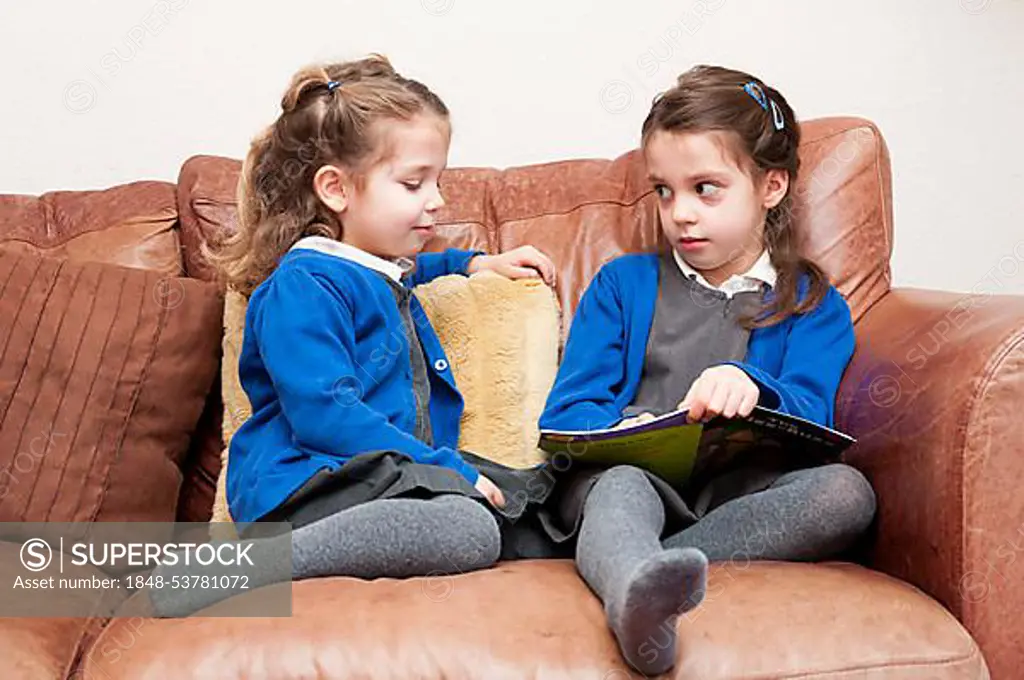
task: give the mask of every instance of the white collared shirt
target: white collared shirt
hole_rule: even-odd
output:
[[[745,273],[733,275],[719,286],[712,285],[698,272],[685,262],[681,255],[673,248],[673,256],[682,273],[707,288],[725,293],[730,298],[741,292],[760,291],[763,283],[774,289],[777,279],[777,272],[772,264],[767,250],[763,250],[760,256],[750,268]]]
[[[400,283],[402,276],[413,268],[414,264],[412,260],[403,257],[393,261],[382,258],[345,243],[323,236],[307,236],[298,241],[288,250],[301,249],[309,249],[351,261],[384,274],[395,281]]]

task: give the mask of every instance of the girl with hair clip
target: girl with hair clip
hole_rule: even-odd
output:
[[[575,314],[560,369],[540,422],[543,429],[586,430],[632,425],[684,407],[691,421],[746,416],[758,404],[831,427],[836,390],[854,348],[853,326],[847,304],[819,267],[798,254],[791,215],[791,191],[797,179],[799,131],[792,109],[780,93],[749,74],[719,67],[698,66],[681,75],[674,87],[657,98],[642,127],[642,149],[666,245],[661,253],[626,255],[604,265],[589,285]],[[721,475],[697,489],[677,489],[653,475],[627,465],[602,471],[573,469],[554,506],[566,536],[575,536],[577,569],[604,604],[609,623],[627,663],[643,673],[662,674],[675,664],[677,618],[700,603],[705,594],[708,561],[733,559],[814,560],[828,558],[849,547],[871,522],[876,508],[873,490],[863,475],[845,464],[791,471],[749,467]]]
[[[486,462],[456,449],[463,402],[438,338],[410,289],[440,276],[488,270],[513,278],[542,276],[550,285],[555,271],[549,258],[529,246],[494,256],[454,249],[432,254],[420,253],[434,232],[437,212],[445,203],[438,183],[446,166],[451,132],[448,109],[437,95],[420,82],[400,76],[383,56],[307,68],[296,74],[282,100],[280,116],[253,143],[244,164],[239,192],[239,230],[210,256],[230,286],[249,297],[239,364],[240,381],[252,404],[252,415],[231,439],[227,494],[232,516],[240,526],[261,521],[291,522],[292,535],[250,541],[249,589],[280,580],[280,562],[288,561],[293,579],[332,575],[372,578],[461,573],[492,566],[502,551],[499,519],[508,511],[502,490],[478,468]],[[230,589],[154,589],[150,596],[158,615],[184,615],[238,592]],[[215,567],[182,566],[159,569],[167,582],[175,575],[215,574]]]

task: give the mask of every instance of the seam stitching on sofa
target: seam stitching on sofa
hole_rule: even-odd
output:
[[[484,229],[488,234],[489,241],[488,246],[491,250],[491,254],[497,254],[502,252],[501,234],[496,215],[496,210],[493,199],[493,192],[492,188],[494,179],[500,176],[500,171],[497,171],[484,181],[483,210]]]
[[[213,200],[199,198],[192,195],[194,184],[188,188],[189,198],[183,202],[187,206],[188,220],[192,228],[185,230],[185,212],[178,208],[178,219],[181,226],[181,268],[188,277],[195,277],[199,272],[192,272],[190,265],[190,249],[186,247],[185,240],[186,235],[190,240],[195,239],[196,249],[200,249],[200,245],[206,237],[195,204],[204,200],[215,203]],[[237,199],[231,203],[217,203],[217,205],[226,205],[233,206],[238,212]]]
[[[488,236],[490,232],[488,225],[479,220],[465,220],[453,219],[451,220],[445,220],[436,222],[436,226],[472,225],[481,227]]]
[[[971,661],[979,656],[979,651],[976,645],[972,645],[972,649],[969,654],[950,658],[940,661],[931,661],[925,660],[904,662],[895,664],[887,663],[881,663],[866,665],[851,666],[807,673],[798,673],[781,676],[749,676],[744,680],[793,680],[798,679],[807,680],[832,677],[837,673],[847,673],[883,669],[899,669],[947,667]]]
[[[827,133],[815,137],[802,139],[802,144],[816,144],[836,137],[845,135],[851,131],[865,128],[869,129],[872,127],[870,123],[864,119],[856,118],[859,122],[852,126],[843,128],[840,130]]]
[[[564,216],[572,213],[582,208],[591,206],[602,205],[610,205],[622,207],[633,207],[649,195],[654,194],[652,189],[641,194],[636,198],[630,201],[611,199],[601,199],[581,202],[566,210],[543,212],[515,217],[502,223],[506,225],[511,223],[545,217]]]
[[[64,673],[59,677],[64,678],[72,678],[75,671],[79,670],[84,661],[86,650],[85,646],[86,634],[92,622],[97,621],[103,621],[97,630],[93,641],[97,640],[109,623],[111,619],[107,617],[88,617],[82,619],[82,624],[79,628],[78,635],[73,648],[69,659],[64,666]]]
[[[208,197],[194,196],[189,203],[192,208],[199,204],[206,205],[228,206],[237,208],[238,204],[237,199],[224,200]]]
[[[892,283],[891,268],[891,260],[893,248],[892,236],[894,227],[889,221],[889,210],[886,202],[883,182],[881,157],[884,144],[884,140],[878,130],[872,126],[866,126],[876,139],[875,167],[877,184],[879,192],[879,203],[882,208],[883,236],[885,240],[886,252],[884,274],[887,284],[891,288]]]
[[[886,289],[877,299],[871,302],[862,311],[858,319],[855,323],[855,326],[868,315],[871,310],[878,305],[883,302],[888,295],[891,294],[893,289],[891,288]]]
[[[57,241],[50,245],[43,246],[27,238],[15,237],[6,237],[0,240],[0,244],[9,243],[23,243],[44,250],[50,250],[66,246],[76,240],[97,234],[140,226],[140,222],[124,222],[120,223],[93,230],[67,235],[64,239]],[[177,208],[174,206],[175,220],[167,229],[161,230],[162,233],[171,233],[177,221]],[[165,219],[147,219],[142,223],[149,224],[161,223]],[[133,242],[132,248],[136,247],[137,242]]]

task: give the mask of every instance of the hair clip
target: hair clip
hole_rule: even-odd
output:
[[[776,130],[782,130],[785,125],[784,115],[774,100],[772,99],[770,103],[772,111],[773,123]]]
[[[785,125],[785,121],[784,116],[781,110],[773,99],[769,99],[760,85],[754,81],[750,81],[743,86],[744,91],[750,96],[767,112],[770,107],[774,128],[781,131]]]
[[[333,93],[335,89],[336,89],[343,84],[339,81],[331,80],[326,83],[326,85],[328,92]]]
[[[754,99],[763,109],[767,111],[769,107],[768,100],[763,90],[759,84],[753,81],[750,81],[743,86],[744,91]]]

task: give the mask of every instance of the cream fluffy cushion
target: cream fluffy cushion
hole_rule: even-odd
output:
[[[487,271],[468,276],[445,276],[417,288],[414,292],[422,304],[444,348],[466,405],[461,423],[459,447],[511,467],[524,468],[540,462],[537,422],[557,371],[560,318],[554,293],[540,280],[528,279],[513,281]],[[226,444],[252,411],[239,382],[238,366],[246,309],[246,298],[230,291],[225,300],[222,381],[224,407],[223,436]],[[225,447],[213,511],[213,522],[231,522],[226,500],[227,451]]]

